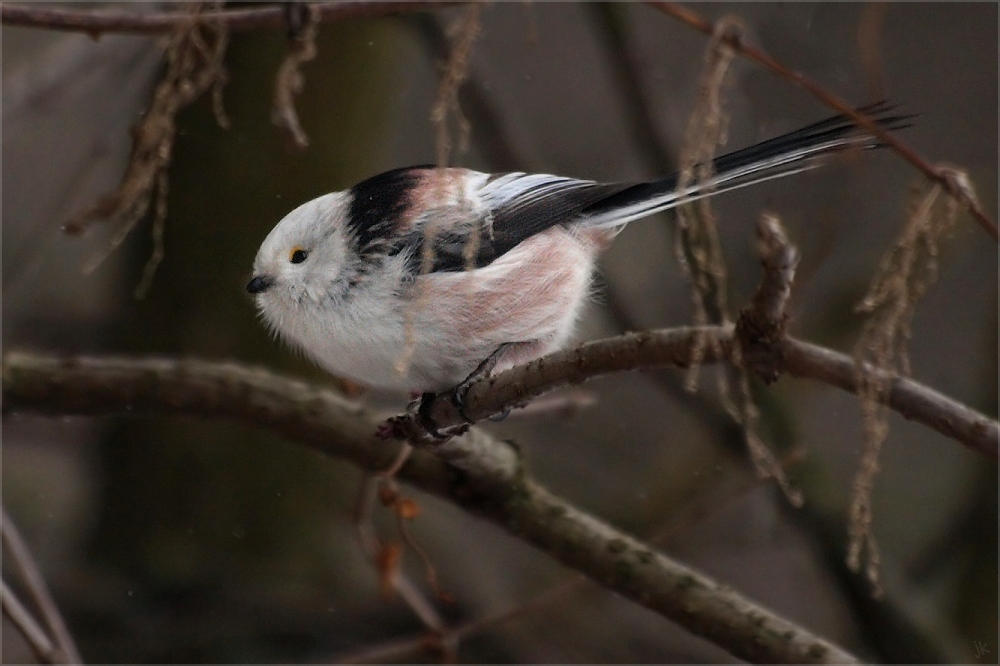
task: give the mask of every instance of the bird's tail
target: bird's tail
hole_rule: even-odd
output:
[[[772,179],[790,175],[815,168],[822,164],[822,157],[849,149],[872,149],[883,145],[878,139],[866,132],[845,115],[837,115],[795,131],[717,158],[713,162],[713,175],[705,181],[693,183],[678,192],[679,173],[660,180],[637,184],[599,201],[582,212],[587,224],[598,226],[620,226],[637,219],[663,211],[691,201]],[[896,107],[884,101],[857,109],[861,113],[866,114],[882,127],[892,130],[906,128],[912,116],[894,114]]]

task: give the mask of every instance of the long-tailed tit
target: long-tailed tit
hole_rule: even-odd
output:
[[[697,199],[814,168],[824,156],[848,149],[868,149],[881,145],[843,116],[837,116],[713,160],[714,176],[678,191],[678,174],[650,182],[608,184],[551,175],[518,173],[488,174],[457,168],[410,167],[379,174],[345,191],[324,195],[298,207],[278,223],[264,241],[254,261],[254,276],[247,285],[267,325],[332,373],[371,386],[435,392],[456,386],[486,360],[497,371],[528,361],[562,347],[570,337],[589,290],[597,256],[627,223]],[[890,115],[891,108],[882,103],[862,109],[887,128],[897,128],[905,118]]]

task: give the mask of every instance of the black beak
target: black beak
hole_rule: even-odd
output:
[[[249,282],[246,287],[247,291],[252,294],[258,294],[265,291],[274,285],[274,279],[267,276],[254,276]]]

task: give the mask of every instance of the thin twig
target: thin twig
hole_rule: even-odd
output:
[[[45,623],[55,642],[55,648],[63,663],[81,664],[82,661],[73,639],[40,571],[37,566],[23,538],[5,508],[0,504],[0,530],[2,541],[32,598],[41,612]]]
[[[728,16],[719,20],[704,56],[705,63],[699,79],[697,100],[686,127],[679,157],[680,168],[677,180],[677,195],[682,203],[688,198],[687,187],[694,183],[707,183],[713,175],[716,147],[726,144],[728,119],[723,110],[723,92],[734,53],[721,37],[743,29],[738,20]],[[702,326],[710,324],[725,325],[731,322],[727,299],[727,269],[718,232],[716,216],[709,196],[679,206],[675,209],[677,219],[674,245],[675,257],[690,285],[695,325]],[[692,392],[696,390],[701,358],[710,340],[706,338],[698,343],[693,350],[686,388]],[[730,385],[725,369],[720,369],[717,380],[720,402],[737,422],[740,418],[730,396]],[[713,356],[719,356],[719,350],[713,350]],[[749,440],[750,429],[746,428]]]
[[[27,608],[17,597],[7,584],[6,581],[0,580],[0,601],[4,612],[21,632],[32,651],[41,663],[63,663],[58,652],[49,638]]]
[[[464,83],[458,90],[459,105],[471,126],[471,137],[493,171],[532,170],[531,163],[526,155],[517,148],[515,139],[511,134],[491,92],[484,87],[470,62]],[[422,13],[408,16],[403,19],[415,32],[433,61],[447,61],[451,50],[451,44],[438,20],[432,14]]]
[[[799,257],[797,249],[790,243],[777,217],[764,213],[758,223],[758,252],[763,269],[763,276],[751,300],[750,306],[741,312],[736,325],[736,340],[731,359],[738,367],[739,383],[738,392],[740,415],[750,456],[758,473],[774,479],[794,507],[802,506],[803,500],[801,493],[792,486],[780,462],[758,433],[759,410],[750,388],[750,374],[751,370],[769,384],[780,376],[780,343],[785,338],[786,306],[789,299]]]
[[[760,284],[751,298],[751,304],[746,313],[755,315],[760,325],[783,333],[787,317],[786,310],[800,257],[798,250],[788,239],[778,217],[770,213],[765,213],[760,218],[757,229],[758,245],[758,252],[763,268],[763,272]]]
[[[220,91],[227,78],[223,62],[228,42],[226,30],[213,22],[202,22],[204,6],[196,2],[185,4],[182,16],[184,21],[170,37],[165,48],[165,71],[157,85],[145,115],[133,130],[133,144],[128,166],[116,191],[103,197],[63,226],[66,233],[79,234],[97,220],[115,220],[118,227],[108,246],[84,266],[84,273],[90,273],[118,248],[132,230],[147,213],[151,203],[155,202],[153,229],[154,250],[145,268],[143,277],[136,290],[136,298],[142,298],[148,290],[154,273],[164,254],[163,240],[167,210],[168,176],[176,132],[176,115],[206,92],[213,90],[217,122],[224,127],[229,123],[222,113]]]
[[[290,26],[290,44],[288,52],[276,75],[274,99],[271,117],[273,123],[283,130],[297,149],[303,150],[309,146],[308,136],[302,128],[294,102],[295,96],[301,93],[304,87],[305,80],[301,70],[302,65],[314,59],[317,53],[315,42],[317,33],[318,13],[315,5],[294,3],[287,6],[290,12],[302,11],[302,25]]]
[[[447,634],[457,646],[463,640],[489,628],[535,611],[565,596],[581,589],[586,585],[588,579],[582,576],[575,576],[546,590],[522,603],[514,605],[494,614],[468,621],[451,629]],[[426,651],[428,646],[428,635],[420,634],[363,647],[352,651],[331,657],[329,661],[333,663],[386,663],[398,661],[416,661],[420,655]]]
[[[96,38],[105,33],[158,34],[171,32],[184,22],[184,17],[176,13],[142,14],[131,12],[100,12],[50,8],[4,3],[0,8],[0,20],[7,25],[86,33]],[[318,20],[323,23],[357,19],[376,18],[397,14],[435,10],[465,3],[428,0],[419,2],[392,2],[370,1],[314,3],[319,15]],[[269,6],[257,8],[208,12],[201,16],[203,20],[220,22],[231,32],[279,28],[286,27],[281,6]]]
[[[776,74],[809,92],[825,104],[848,117],[876,137],[930,179],[940,184],[969,210],[994,240],[1000,240],[1000,232],[996,222],[981,209],[978,203],[953,181],[949,176],[920,155],[894,134],[881,127],[866,115],[859,112],[846,101],[830,92],[804,75],[789,68],[762,51],[745,43],[735,36],[724,36],[724,41],[746,58],[762,65]],[[646,4],[657,9],[710,36],[714,34],[715,26],[692,10],[672,2],[657,0],[647,0]]]
[[[439,632],[445,631],[445,623],[442,617],[411,581],[394,565],[391,570],[384,570],[381,556],[389,545],[383,543],[376,533],[372,517],[372,510],[376,496],[376,478],[369,473],[365,473],[362,478],[358,499],[355,509],[353,521],[363,552],[378,572],[381,586],[393,589],[427,628]]]
[[[856,309],[869,314],[862,334],[856,344],[854,355],[859,371],[859,395],[863,418],[863,444],[861,461],[853,484],[849,526],[850,540],[847,561],[852,571],[860,570],[864,554],[866,574],[873,587],[874,596],[881,596],[882,590],[879,579],[880,552],[872,525],[874,517],[872,495],[875,477],[879,469],[879,455],[889,433],[888,412],[884,406],[884,394],[890,387],[889,382],[876,380],[860,370],[867,364],[892,373],[910,374],[908,349],[912,322],[918,304],[938,275],[939,240],[954,226],[958,212],[957,199],[941,197],[943,187],[927,181],[926,187],[915,190],[906,222],[896,242],[884,255],[867,293]]]
[[[435,128],[436,142],[436,163],[439,168],[448,166],[453,144],[449,123],[449,118],[453,119],[458,129],[458,149],[463,152],[467,149],[471,125],[463,113],[459,103],[458,92],[468,77],[472,46],[480,31],[479,17],[482,9],[482,4],[472,4],[448,27],[454,41],[449,51],[448,58],[442,67],[442,71],[431,112],[431,121]]]

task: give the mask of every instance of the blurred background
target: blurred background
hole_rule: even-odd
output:
[[[139,119],[163,65],[157,38],[2,28],[3,195],[2,343],[9,350],[162,355],[240,360],[336,387],[336,382],[268,337],[244,288],[257,247],[274,224],[295,205],[392,167],[435,161],[435,133],[430,118],[451,24],[463,9],[321,25],[297,107],[311,146],[295,152],[269,119],[275,75],[289,44],[281,28],[233,33],[226,58],[228,131],[216,126],[208,96],[180,112],[170,177],[165,256],[144,301],[132,296],[152,247],[147,219],[95,273],[82,278],[82,267],[106,247],[114,229],[99,225],[83,237],[68,237],[59,228],[119,183],[130,149],[130,129]],[[764,437],[780,455],[805,453],[788,471],[805,496],[803,509],[790,509],[772,484],[755,480],[738,430],[723,415],[707,371],[698,394],[685,394],[678,371],[619,374],[589,383],[597,403],[573,416],[514,419],[487,427],[520,444],[537,479],[585,509],[642,538],[669,530],[665,551],[868,660],[884,662],[996,662],[997,634],[997,465],[931,430],[893,415],[874,492],[874,530],[881,546],[885,599],[873,600],[867,583],[844,567],[847,508],[862,441],[858,400],[826,385],[786,378],[760,394]],[[86,662],[328,662],[423,630],[402,602],[379,599],[377,575],[363,557],[349,520],[361,476],[356,468],[237,424],[180,419],[48,418],[8,415],[3,420],[3,503],[28,540]],[[452,163],[477,169],[541,171],[600,180],[646,179],[673,171],[703,65],[707,38],[652,8],[637,4],[497,3],[484,8],[460,104],[472,127],[469,151],[453,154]],[[967,168],[989,215],[997,211],[997,4],[697,4],[710,21],[732,13],[743,21],[748,41],[855,104],[888,98],[917,117],[904,139],[926,158]],[[849,354],[865,320],[854,312],[880,259],[902,226],[917,172],[887,150],[724,196],[716,201],[734,308],[743,306],[758,280],[753,228],[763,209],[778,213],[803,256],[791,306],[791,332]],[[458,657],[471,662],[730,662],[731,656],[664,619],[588,583],[475,633],[461,644]],[[997,411],[997,244],[964,214],[942,248],[940,278],[917,309],[910,350],[914,378],[995,418]],[[575,575],[533,548],[448,504],[406,488],[425,509],[412,528],[456,601],[439,609],[456,624],[517,607]],[[629,225],[604,258],[579,339],[691,322],[691,299],[672,251],[671,216]],[[730,120],[726,152],[831,115],[813,97],[738,57],[724,99]],[[31,654],[4,617],[3,661],[31,661]],[[406,396],[365,393],[360,401],[400,409]],[[422,581],[419,563],[411,557],[406,570]],[[405,660],[434,659],[418,650]]]

